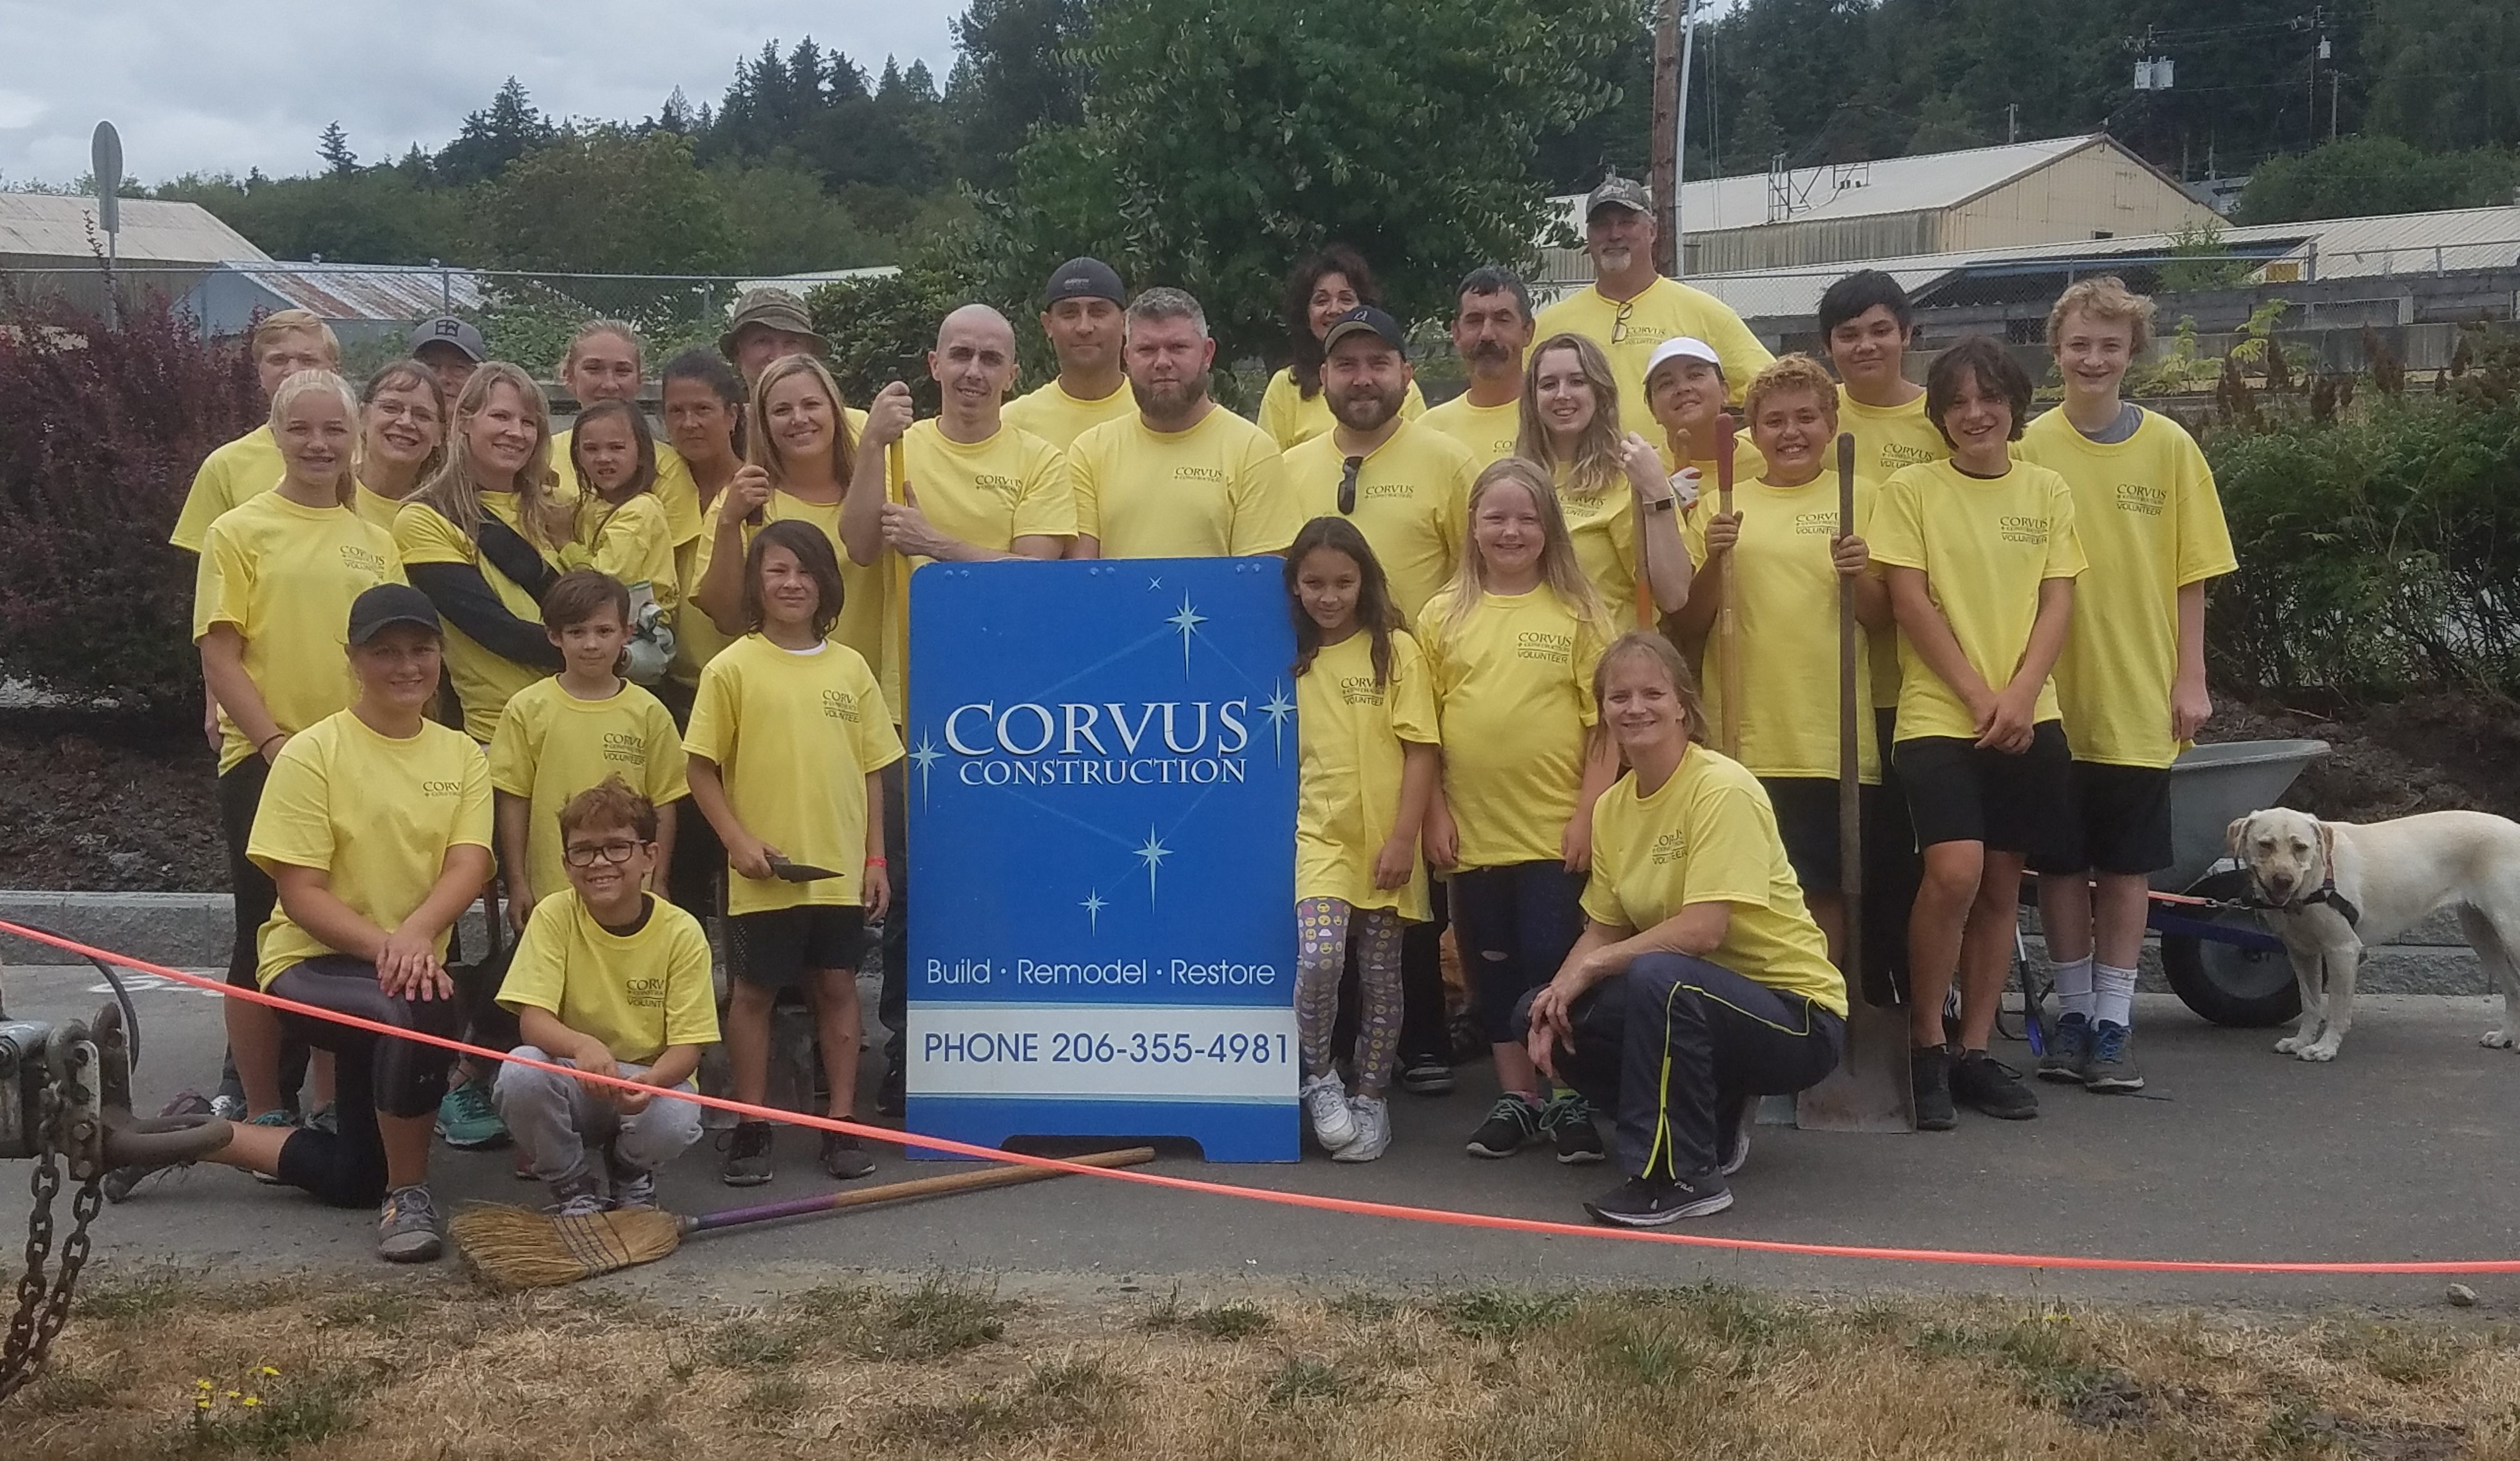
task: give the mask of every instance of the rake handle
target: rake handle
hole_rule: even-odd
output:
[[[1860,770],[1860,719],[1866,708],[1861,702],[1858,670],[1860,631],[1856,616],[1854,581],[1841,578],[1838,585],[1839,690],[1839,882],[1844,929],[1842,943],[1844,964],[1852,988],[1861,992],[1863,961],[1863,899]],[[1838,531],[1841,538],[1855,533],[1855,471],[1856,442],[1852,434],[1840,434],[1836,441],[1838,488]]]
[[[1721,659],[1720,680],[1722,706],[1720,721],[1720,748],[1726,756],[1738,757],[1740,750],[1741,693],[1741,667],[1738,642],[1737,593],[1732,561],[1733,550],[1726,550],[1728,562],[1719,585],[1717,637]],[[1718,413],[1715,425],[1714,457],[1717,468],[1719,515],[1731,516],[1733,511],[1735,443],[1733,419],[1729,411]]]
[[[982,1170],[916,1179],[720,1212],[684,1218],[684,1232],[693,1233],[851,1208],[1024,1183],[1066,1175],[1065,1172],[1025,1166],[1002,1166]],[[1102,1152],[1067,1159],[1077,1165],[1101,1168],[1134,1167],[1152,1161],[1157,1153],[1150,1147],[1140,1147]]]

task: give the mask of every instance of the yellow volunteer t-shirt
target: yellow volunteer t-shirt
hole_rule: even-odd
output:
[[[286,473],[286,465],[269,425],[265,424],[211,451],[198,469],[168,542],[191,553],[200,553],[215,520],[252,497],[275,487]]]
[[[1696,471],[1699,479],[1697,490],[1704,497],[1714,499],[1720,492],[1720,465],[1712,458],[1680,462],[1674,454],[1666,432],[1657,449],[1666,472],[1675,474],[1685,467]],[[1736,487],[1761,475],[1765,470],[1765,460],[1747,431],[1735,433],[1733,472]]]
[[[2037,617],[2040,586],[2046,579],[2078,577],[2087,564],[2076,531],[2072,490],[2054,471],[2017,459],[2002,478],[1975,479],[1947,461],[1903,468],[1883,484],[1868,542],[1876,563],[1924,571],[1931,595],[1968,661],[1991,690],[2002,691],[2018,666]],[[1921,660],[1904,632],[1901,637],[1902,689],[1896,727],[1899,741],[1937,736],[1975,739],[1974,723],[1965,701]],[[2034,722],[2058,719],[2059,712],[2052,676],[2037,695]]]
[[[1288,366],[1274,374],[1266,384],[1256,422],[1282,451],[1331,431],[1335,424],[1325,390],[1318,390],[1309,398],[1303,397]],[[1404,420],[1415,420],[1428,409],[1414,378],[1406,389],[1401,415]]]
[[[1823,935],[1811,916],[1785,853],[1767,792],[1748,770],[1710,748],[1692,745],[1664,784],[1647,794],[1629,772],[1602,794],[1594,811],[1594,862],[1581,906],[1592,922],[1642,933],[1693,905],[1720,902],[1732,905],[1730,924],[1723,942],[1703,956],[1710,961],[1788,996],[1800,996],[1842,1017],[1849,1007],[1845,979],[1827,958]]]
[[[668,672],[673,682],[696,688],[703,667],[733,640],[719,631],[709,616],[695,603],[675,619],[675,655]],[[695,591],[706,573],[714,548],[714,521],[711,517],[708,530],[676,550],[678,579],[685,588]],[[843,557],[843,572],[849,565]]]
[[[1841,384],[1838,389],[1840,432],[1856,437],[1856,472],[1878,483],[1905,466],[1947,460],[1952,450],[1925,413],[1922,393],[1902,407],[1874,408],[1856,401]],[[1871,648],[1872,703],[1877,708],[1895,708],[1899,701],[1900,670],[1896,626],[1870,632]],[[1828,470],[1834,471],[1833,453]]]
[[[733,812],[746,831],[792,862],[829,868],[839,875],[808,882],[750,879],[729,868],[729,913],[740,914],[805,905],[859,905],[868,819],[865,776],[903,758],[903,747],[873,673],[856,650],[832,641],[803,652],[787,650],[750,633],[726,647],[704,669],[684,744],[688,754],[716,764]]]
[[[1125,381],[1111,393],[1099,399],[1078,398],[1067,393],[1056,376],[1046,384],[1006,404],[1003,414],[1003,424],[1028,432],[1064,452],[1085,430],[1109,421],[1136,416],[1136,399]]]
[[[458,730],[427,721],[412,738],[388,738],[344,709],[291,738],[273,765],[248,840],[248,855],[258,867],[297,866],[325,870],[330,892],[377,926],[390,933],[425,901],[443,871],[446,853],[455,846],[493,847],[492,796],[487,767],[479,747]],[[291,919],[285,907],[278,907],[260,930],[257,981],[265,989],[289,966],[335,952]],[[448,936],[439,934],[434,951],[443,958]]]
[[[1535,343],[1562,332],[1589,336],[1606,352],[1620,392],[1622,426],[1651,436],[1655,430],[1644,395],[1644,368],[1654,348],[1670,337],[1695,337],[1712,346],[1720,357],[1731,400],[1737,405],[1750,378],[1774,360],[1771,353],[1729,306],[1710,294],[1666,278],[1659,278],[1626,303],[1612,301],[1591,284],[1539,312],[1535,324]]]
[[[1281,453],[1264,431],[1221,407],[1213,407],[1198,423],[1182,432],[1154,432],[1136,415],[1100,424],[1079,436],[1067,454],[1079,535],[1097,538],[1104,558],[1246,555],[1282,553],[1301,525],[1290,496],[1283,490]]]
[[[576,518],[576,544],[586,552],[593,567],[632,587],[648,583],[658,605],[670,616],[675,613],[682,596],[665,506],[652,493],[642,493],[614,506],[593,497],[580,499]]]
[[[656,433],[654,443],[657,477],[650,491],[664,510],[669,547],[678,547],[700,535],[703,526],[697,483],[689,466],[679,453]],[[553,437],[550,462],[557,481],[556,493],[562,501],[592,501],[595,496],[580,483],[570,453],[574,430],[562,430]]]
[[[1418,638],[1433,672],[1445,751],[1444,789],[1460,837],[1459,866],[1471,868],[1561,860],[1563,829],[1576,811],[1589,729],[1598,721],[1591,681],[1606,644],[1602,635],[1544,586],[1522,595],[1484,595],[1457,628],[1449,623],[1450,589],[1427,604]]]
[[[539,901],[518,942],[496,1000],[511,1011],[531,1007],[549,1012],[571,1031],[600,1040],[617,1061],[650,1066],[671,1045],[708,1045],[720,1040],[707,938],[694,915],[657,897],[648,895],[649,917],[637,931],[624,937],[603,927],[572,889],[564,885]]]
[[[1476,468],[1482,471],[1497,461],[1514,455],[1519,431],[1519,400],[1510,400],[1500,406],[1484,407],[1473,404],[1466,391],[1427,410],[1421,423],[1450,435],[1470,451]]]
[[[362,481],[355,483],[352,509],[363,519],[382,529],[390,536],[396,517],[407,500],[385,496],[373,490]]]
[[[1726,568],[1735,611],[1742,695],[1738,762],[1760,776],[1836,778],[1840,775],[1839,581],[1831,560],[1839,508],[1836,475],[1826,472],[1800,487],[1778,488],[1756,479],[1736,483],[1734,503],[1741,529]],[[1877,784],[1880,766],[1866,665],[1868,645],[1858,634],[1858,779]],[[1709,632],[1705,651],[1703,701],[1711,728],[1724,724],[1725,652],[1721,636]],[[1683,529],[1693,565],[1706,563],[1707,511],[1688,515]],[[1860,476],[1855,483],[1856,536],[1868,534],[1875,503],[1874,485]]]
[[[1406,421],[1392,437],[1361,461],[1350,519],[1363,534],[1388,578],[1394,603],[1414,625],[1425,602],[1454,573],[1465,530],[1467,494],[1480,469],[1470,453],[1453,438]],[[1284,453],[1282,469],[1300,520],[1338,514],[1338,496],[1347,458],[1331,432],[1311,438]]]
[[[2171,733],[2170,691],[2178,670],[2178,590],[2235,570],[2236,562],[2211,469],[2192,438],[2172,420],[2145,410],[2134,435],[2115,445],[2092,442],[2074,427],[2059,409],[2033,421],[2019,445],[2022,457],[2060,474],[2073,490],[2075,530],[2091,566],[2078,583],[2075,618],[2053,677],[2068,739],[2076,760],[2138,767],[2168,767],[2181,749]]]
[[[508,702],[487,752],[494,790],[529,800],[526,873],[535,899],[546,899],[567,887],[559,814],[570,799],[615,775],[659,808],[688,795],[685,753],[669,713],[649,690],[624,681],[611,698],[585,701],[569,693],[555,676],[524,688]]]
[[[485,648],[451,622],[444,625],[447,670],[463,709],[465,732],[486,746],[510,698],[551,672],[509,660]],[[533,596],[499,570],[452,522],[427,504],[409,502],[395,519],[395,542],[406,567],[433,563],[459,563],[474,566],[507,612],[527,623],[540,623],[541,609]],[[513,493],[482,493],[479,498],[484,510],[523,536],[517,499]],[[544,553],[547,563],[555,554]]]
[[[1374,861],[1397,823],[1404,769],[1403,743],[1440,744],[1432,678],[1415,640],[1403,630],[1390,636],[1390,677],[1376,684],[1370,634],[1361,632],[1322,649],[1296,684],[1301,748],[1296,837],[1296,898],[1335,898],[1355,908],[1390,908],[1414,922],[1429,916],[1422,856],[1405,888],[1381,889],[1374,887]]]
[[[1614,635],[1641,627],[1637,505],[1635,492],[1622,472],[1598,491],[1587,494],[1570,491],[1562,469],[1556,479],[1560,506],[1579,566],[1601,598],[1610,616]]]
[[[390,536],[342,507],[311,508],[266,491],[212,523],[198,564],[193,632],[197,643],[217,624],[232,624],[244,641],[243,665],[277,727],[293,734],[347,707],[355,693],[344,655],[350,604],[369,587],[406,581]],[[223,775],[256,751],[223,709],[218,769]]]

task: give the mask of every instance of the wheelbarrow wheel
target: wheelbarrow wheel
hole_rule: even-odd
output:
[[[2280,951],[2263,952],[2193,935],[2165,934],[2160,941],[2165,975],[2173,990],[2191,1010],[2212,1023],[2234,1028],[2266,1028],[2295,1019],[2301,1011],[2299,989],[2288,956]],[[2214,899],[2236,899],[2247,891],[2247,873],[2235,870],[2209,876],[2188,890],[2191,896]],[[2199,914],[2205,921],[2265,934],[2264,922],[2251,910],[2233,908]]]

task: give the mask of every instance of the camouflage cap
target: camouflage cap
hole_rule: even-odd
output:
[[[802,299],[788,289],[768,286],[745,291],[738,300],[731,314],[729,326],[718,340],[721,353],[731,359],[735,356],[737,338],[747,326],[757,325],[804,337],[812,342],[815,354],[828,354],[830,342],[815,330]]]

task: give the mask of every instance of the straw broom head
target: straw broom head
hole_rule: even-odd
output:
[[[455,1216],[450,1225],[460,1252],[486,1283],[502,1288],[557,1286],[657,1261],[676,1251],[687,1228],[683,1218],[657,1209],[623,1210],[583,1217],[555,1217],[510,1205],[469,1204]]]

